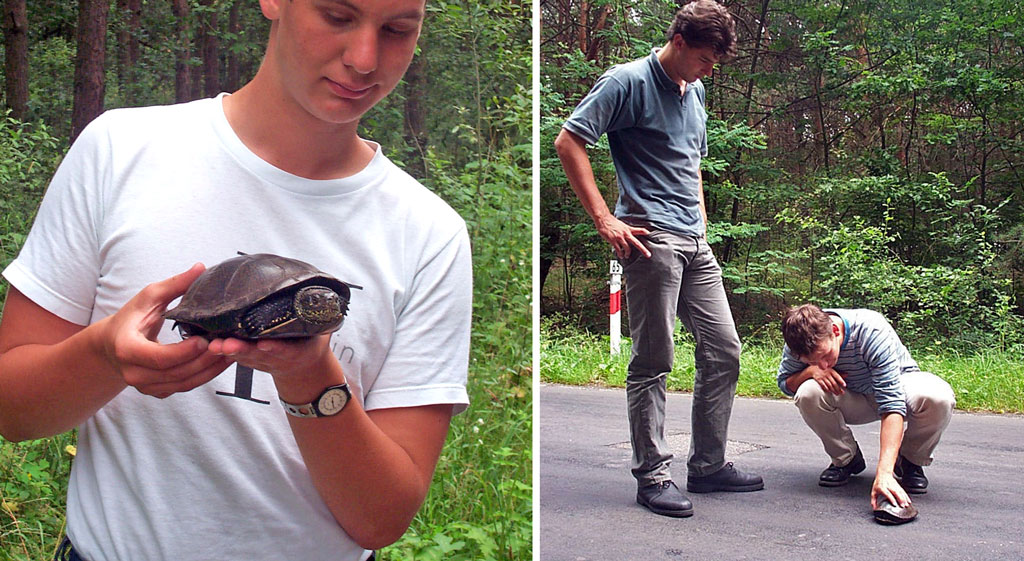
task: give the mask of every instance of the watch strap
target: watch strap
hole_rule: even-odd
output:
[[[295,417],[304,418],[316,418],[334,415],[340,412],[344,407],[333,413],[329,414],[325,414],[320,411],[316,404],[320,402],[324,395],[333,390],[342,390],[350,401],[351,393],[347,383],[326,387],[312,402],[303,404],[293,404],[279,398],[280,402],[287,414]]]

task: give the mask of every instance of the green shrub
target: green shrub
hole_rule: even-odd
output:
[[[61,156],[59,140],[51,134],[50,129],[43,123],[24,123],[10,117],[8,113],[0,117],[0,270],[6,267],[17,254],[23,244],[48,180]],[[6,282],[0,279],[0,306],[6,293]]]
[[[15,444],[0,439],[0,561],[34,561],[52,558],[64,521],[64,504],[76,436],[71,432],[52,438]]]

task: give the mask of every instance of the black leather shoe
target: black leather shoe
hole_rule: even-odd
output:
[[[923,494],[927,492],[928,480],[923,472],[923,467],[915,464],[911,462],[902,456],[899,456],[894,467],[894,476],[907,493],[916,494]]]
[[[638,488],[636,502],[657,514],[674,517],[688,517],[693,515],[692,503],[670,479],[662,482]]]
[[[832,464],[822,472],[819,478],[819,485],[829,487],[835,487],[843,485],[849,482],[850,477],[863,471],[866,467],[865,461],[859,446],[853,459],[845,466],[838,466]]]
[[[705,493],[717,491],[742,492],[755,491],[764,489],[764,483],[760,476],[739,471],[730,462],[716,472],[705,476],[688,476],[687,487],[688,492]]]

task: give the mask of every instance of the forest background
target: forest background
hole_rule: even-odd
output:
[[[362,120],[361,136],[380,142],[390,158],[448,201],[467,220],[473,245],[474,301],[469,410],[455,418],[426,503],[402,540],[382,552],[378,559],[529,559],[532,539],[531,298],[531,190],[532,122],[531,69],[532,3],[487,0],[480,2],[431,0],[416,56],[402,84]],[[45,187],[73,137],[103,109],[185,101],[237,89],[254,74],[262,56],[269,26],[253,0],[3,0],[3,111],[0,115],[0,269],[13,260],[25,238]],[[67,478],[75,448],[74,432],[47,439],[14,444],[0,439],[0,560],[50,560],[62,532]]]
[[[782,345],[778,325],[785,307],[810,301],[828,307],[869,307],[885,314],[922,364],[941,371],[941,362],[956,357],[961,373],[939,372],[953,382],[962,406],[1024,412],[1023,354],[1024,340],[1024,12],[1019,2],[1008,0],[957,1],[740,0],[723,2],[736,19],[739,54],[706,77],[709,153],[702,164],[709,225],[708,238],[718,258],[744,347],[746,375],[756,377],[740,389],[750,394],[780,396],[773,379]],[[647,56],[653,46],[662,46],[677,3],[661,0],[542,0],[541,88],[540,277],[542,296],[541,377],[553,381],[621,383],[626,357],[608,358],[608,267],[613,256],[568,185],[551,143],[564,121],[600,75],[611,65]],[[590,152],[598,184],[611,206],[617,193],[605,136]],[[969,395],[992,370],[1000,370],[1002,403],[973,405]],[[678,369],[692,371],[692,347],[677,360]]]

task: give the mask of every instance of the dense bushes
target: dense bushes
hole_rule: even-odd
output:
[[[23,123],[4,114],[0,119],[0,270],[13,259],[24,240],[45,187],[61,156],[58,139],[51,135],[49,127],[42,123]],[[0,305],[6,292],[6,284],[0,279]]]

